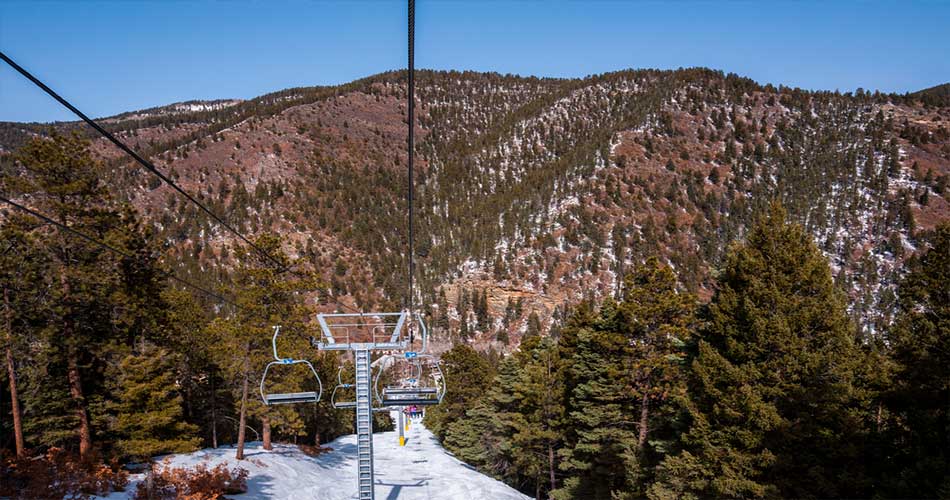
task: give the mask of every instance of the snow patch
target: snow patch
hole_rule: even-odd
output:
[[[192,467],[203,463],[211,468],[223,463],[230,469],[240,467],[248,470],[248,493],[230,496],[236,499],[282,499],[349,500],[357,496],[356,460],[356,435],[347,435],[327,444],[333,451],[314,457],[306,456],[297,446],[289,444],[275,444],[272,451],[264,450],[261,442],[249,442],[245,448],[246,460],[239,461],[234,458],[235,450],[233,446],[202,450],[194,453],[168,456],[172,467]],[[527,500],[531,498],[503,483],[477,472],[473,467],[458,460],[440,446],[436,437],[419,421],[411,423],[406,446],[398,446],[398,432],[375,433],[373,439],[376,497],[406,500]],[[116,492],[104,498],[111,500],[132,498],[142,475],[134,475],[126,492]]]

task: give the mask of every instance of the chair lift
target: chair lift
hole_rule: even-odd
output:
[[[374,384],[375,396],[381,407],[427,406],[440,404],[445,395],[445,389],[444,378],[438,362],[431,362],[430,367],[430,376],[433,381],[433,385],[422,385],[422,378],[412,379],[403,379],[399,385],[392,385],[383,387],[382,392],[379,391],[378,384],[381,371],[377,375]]]
[[[338,371],[338,383],[334,388],[331,394],[331,403],[334,408],[339,409],[351,409],[356,407],[356,401],[337,401],[337,391],[341,389],[351,389],[356,386],[353,384],[346,384],[342,382],[342,377],[343,367],[340,367]]]
[[[406,352],[404,360],[413,364],[413,368],[418,375],[414,378],[403,379],[399,385],[389,386],[384,387],[381,394],[379,390],[379,380],[383,369],[381,366],[374,380],[374,392],[379,405],[384,407],[421,406],[437,405],[441,403],[446,391],[444,375],[438,362],[432,355],[412,352]],[[426,360],[429,368],[429,376],[433,381],[435,385],[423,386],[423,360]],[[427,331],[424,323],[419,316],[418,321],[422,331],[422,349],[424,353],[427,346]]]
[[[277,339],[280,330],[280,326],[275,326],[272,339],[273,353],[275,360],[268,363],[263,373],[260,385],[260,394],[265,405],[303,403],[315,403],[321,400],[323,389],[322,383],[318,374],[310,362],[304,359],[282,358],[278,355],[277,346]],[[303,364],[311,371],[317,382],[319,391],[282,393],[275,393],[267,394],[265,390],[265,384],[268,373],[272,366],[278,365],[282,366],[296,364]]]

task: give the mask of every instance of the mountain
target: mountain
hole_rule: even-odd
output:
[[[912,97],[919,100],[924,103],[932,106],[943,107],[950,106],[950,83],[946,83],[915,92],[909,95]]]
[[[757,212],[775,198],[785,203],[791,217],[805,226],[831,261],[838,285],[850,295],[854,318],[870,336],[890,319],[902,263],[916,251],[919,236],[950,216],[950,107],[933,105],[930,95],[818,92],[760,84],[733,74],[698,68],[672,71],[629,70],[577,79],[555,79],[468,72],[417,72],[417,294],[440,338],[464,336],[483,347],[512,348],[529,328],[556,329],[572,305],[586,298],[602,298],[618,292],[620,278],[633,263],[657,254],[674,266],[683,287],[708,299],[714,286],[716,267],[729,244],[742,236]],[[406,293],[406,73],[388,72],[339,86],[289,89],[253,99],[183,103],[110,117],[102,122],[220,215],[247,233],[279,232],[290,254],[302,257],[325,276],[332,300],[367,309],[401,307]],[[235,257],[235,239],[101,138],[92,144],[105,163],[110,183],[150,221],[166,242],[168,264],[191,278],[212,284],[224,278]],[[0,148],[10,152],[32,135],[47,133],[47,125],[0,123]],[[77,123],[58,123],[55,127],[91,133]]]

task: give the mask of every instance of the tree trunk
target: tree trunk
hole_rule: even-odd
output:
[[[554,450],[553,443],[549,442],[548,445],[549,474],[550,486],[550,490],[552,491],[556,489],[555,466],[555,455]]]
[[[25,457],[25,449],[19,403],[13,352],[12,347],[13,340],[12,321],[12,313],[9,302],[9,291],[5,286],[3,293],[7,334],[6,353],[6,359],[11,399],[11,411],[13,420],[16,454],[19,459]]]
[[[67,307],[63,322],[63,337],[66,341],[67,375],[71,398],[76,407],[75,411],[79,422],[79,446],[80,458],[84,459],[88,457],[92,449],[91,432],[81,381],[79,366],[79,355],[75,347],[74,333],[75,329],[71,317],[71,307]],[[63,294],[63,302],[68,304],[70,295],[70,286],[66,276],[64,267],[60,274],[60,278]]]
[[[648,435],[649,404],[650,398],[647,394],[644,394],[641,404],[638,443],[638,448],[642,451],[646,443]]]
[[[76,413],[79,420],[80,458],[84,459],[88,458],[92,449],[91,432],[88,416],[85,406],[85,402],[81,384],[80,373],[78,366],[78,354],[73,346],[67,348],[67,352],[68,377],[71,397],[76,405]]]
[[[878,402],[875,423],[876,423],[875,428],[876,432],[880,432],[881,430],[883,419],[883,405]]]
[[[239,422],[237,449],[236,454],[236,460],[244,460],[244,449],[246,433],[246,423],[247,407],[248,391],[249,345],[247,345],[244,361],[243,382]]]
[[[214,449],[217,449],[218,445],[218,439],[216,425],[216,394],[214,374],[212,372],[211,377],[211,409],[212,443]]]
[[[262,420],[262,434],[263,448],[266,450],[272,450],[271,435],[271,427],[269,417],[263,415]]]

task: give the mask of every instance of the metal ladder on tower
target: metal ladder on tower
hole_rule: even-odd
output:
[[[358,460],[358,499],[374,500],[374,481],[372,440],[373,436],[372,422],[373,416],[371,393],[371,378],[370,351],[362,350],[355,350],[356,417],[356,424]]]

